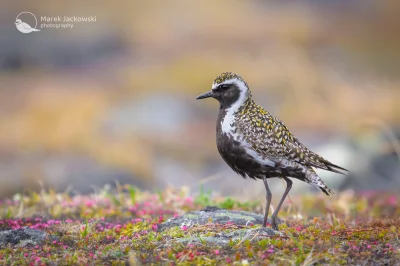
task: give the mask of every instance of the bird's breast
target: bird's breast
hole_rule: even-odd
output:
[[[217,147],[219,152],[221,156],[228,165],[236,172],[243,176],[257,177],[265,173],[270,167],[267,162],[257,157],[258,155],[254,153],[252,154],[246,144],[236,139],[231,135],[222,133],[222,134],[217,135]]]

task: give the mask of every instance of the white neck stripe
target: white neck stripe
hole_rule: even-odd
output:
[[[236,84],[240,91],[240,95],[238,100],[235,102],[228,108],[225,116],[221,122],[221,128],[223,133],[232,134],[233,134],[233,129],[231,125],[234,121],[234,113],[237,112],[241,105],[245,102],[248,97],[248,93],[249,89],[243,81],[236,79],[230,79],[218,84],[213,84],[213,89],[222,84]]]

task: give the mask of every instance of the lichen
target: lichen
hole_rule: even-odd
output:
[[[394,264],[399,261],[400,209],[398,205],[389,204],[397,195],[378,194],[366,197],[351,197],[344,192],[329,201],[319,197],[305,195],[293,201],[291,208],[282,207],[281,217],[287,222],[280,225],[281,234],[273,234],[268,229],[261,229],[260,224],[235,224],[230,221],[219,224],[218,219],[208,220],[201,224],[189,222],[199,218],[195,211],[203,209],[205,203],[220,207],[222,203],[238,210],[247,211],[250,215],[228,212],[231,218],[252,221],[251,212],[260,211],[258,205],[248,202],[239,202],[232,199],[214,199],[210,196],[199,205],[188,195],[182,198],[182,191],[167,191],[157,195],[135,189],[133,194],[129,186],[118,191],[73,197],[66,194],[58,194],[53,191],[20,195],[0,202],[0,231],[11,230],[27,227],[45,232],[48,237],[33,245],[23,245],[9,244],[0,250],[0,264],[25,265],[28,261],[38,265],[45,264],[65,264],[72,265],[81,264],[118,265],[135,264],[214,265],[225,264],[238,265],[267,264],[286,265],[327,264],[331,265],[366,264]],[[189,221],[188,225],[175,225],[159,230],[168,219],[189,212],[184,218]]]

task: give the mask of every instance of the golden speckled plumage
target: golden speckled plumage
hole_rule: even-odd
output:
[[[282,121],[272,115],[267,111],[257,104],[250,98],[238,111],[237,116],[237,126],[239,131],[247,136],[247,141],[253,144],[253,149],[262,154],[271,156],[282,157],[303,164],[307,164],[328,170],[325,164],[326,160],[311,151],[298,141],[283,123]]]
[[[247,87],[247,83],[242,79],[242,77],[232,72],[225,72],[221,74],[214,80],[213,84],[220,84],[228,80],[235,79],[239,80],[246,84]]]

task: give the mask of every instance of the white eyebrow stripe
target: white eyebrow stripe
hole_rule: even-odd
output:
[[[213,83],[212,85],[212,89],[216,89],[219,86],[225,84],[233,84],[233,83],[237,85],[241,91],[247,91],[248,89],[245,83],[239,79],[235,78],[231,79],[230,79],[223,81],[225,82],[219,83]]]

